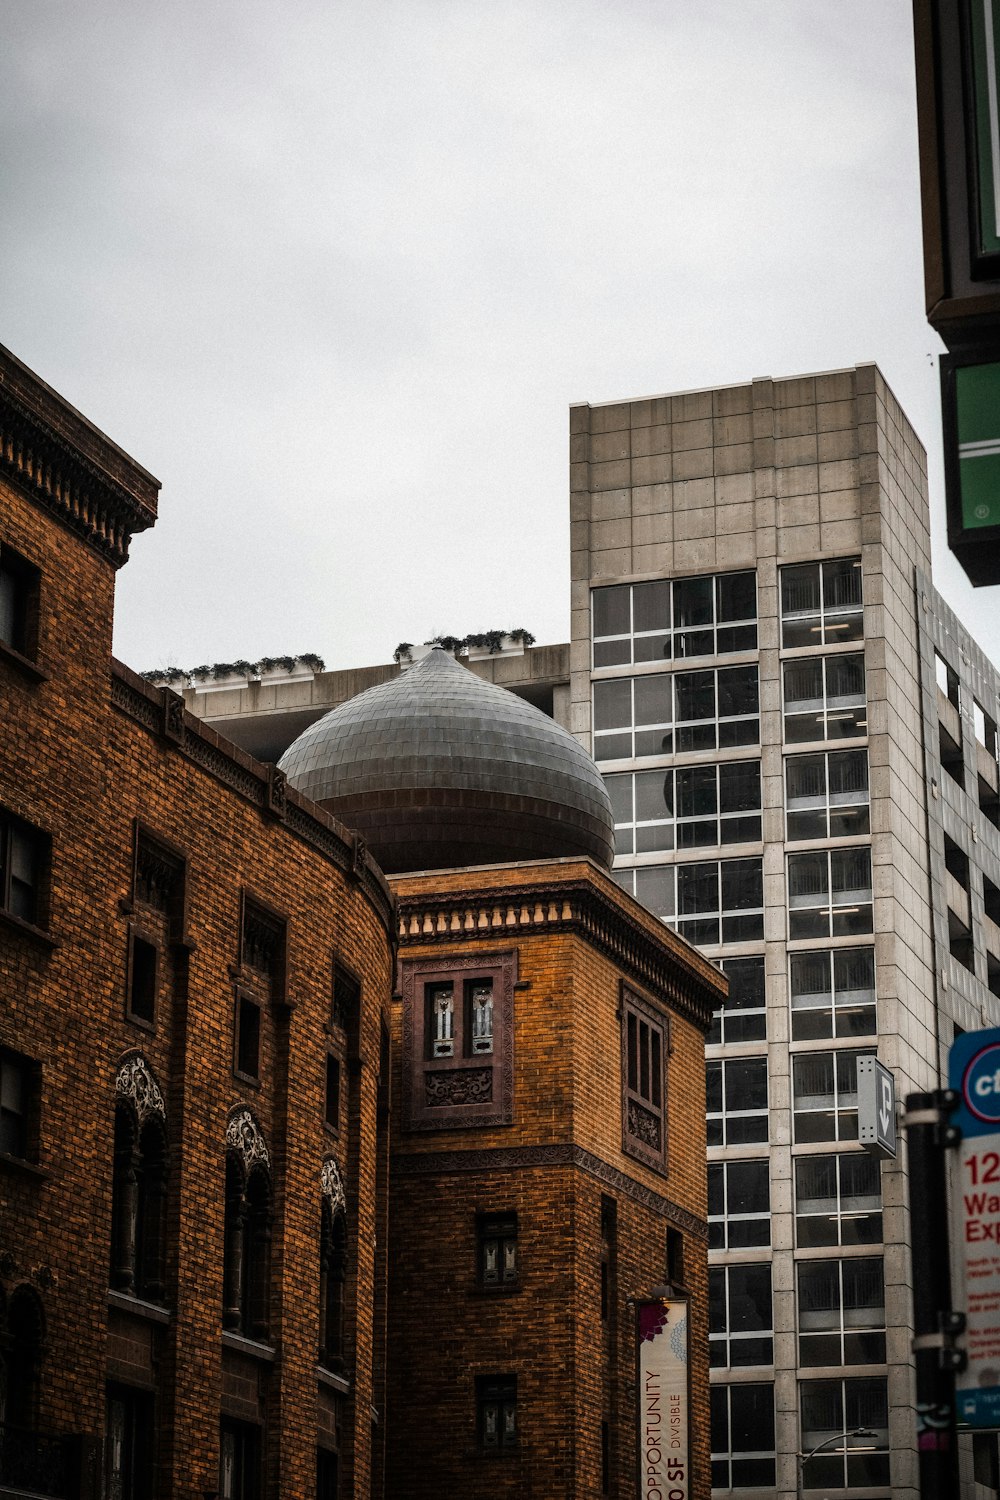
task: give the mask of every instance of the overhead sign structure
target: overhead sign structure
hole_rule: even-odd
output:
[[[977,1428],[1000,1429],[1000,1028],[962,1034],[952,1046],[949,1059],[949,1082],[960,1098],[951,1122],[962,1131],[957,1190],[956,1238],[965,1284],[967,1367],[956,1381],[956,1412],[959,1424]]]
[[[637,1308],[638,1376],[638,1494],[645,1500],[689,1500],[692,1493],[690,1463],[689,1322],[688,1299],[663,1297],[639,1301]]]
[[[870,1154],[886,1158],[895,1158],[897,1152],[894,1074],[874,1057],[858,1058],[857,1070],[859,1141]]]
[[[955,355],[941,358],[942,403],[948,543],[973,583],[979,585],[1000,583],[1000,343],[992,352],[973,360]]]

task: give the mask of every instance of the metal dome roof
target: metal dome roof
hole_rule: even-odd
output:
[[[607,869],[613,859],[613,819],[608,793],[595,763],[572,736],[547,715],[513,693],[482,680],[438,647],[406,672],[347,701],[310,726],[288,749],[279,763],[293,786],[322,805],[366,839],[372,853],[387,873],[549,857],[589,855]]]

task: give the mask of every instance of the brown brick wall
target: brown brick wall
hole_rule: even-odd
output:
[[[557,862],[393,879],[404,934],[399,961],[516,951],[514,1121],[508,1126],[399,1133],[394,1137],[390,1221],[390,1428],[394,1442],[386,1492],[398,1500],[445,1495],[601,1496],[601,1422],[610,1423],[610,1494],[625,1500],[635,1486],[635,1384],[634,1299],[665,1283],[667,1225],[684,1235],[685,1283],[693,1302],[692,1430],[698,1500],[709,1493],[704,1055],[702,1026],[691,1013],[665,1008],[662,995],[602,948],[559,899],[538,904],[532,893],[588,881],[610,912],[633,915],[634,904],[587,862]],[[622,978],[668,1019],[673,1047],[668,1063],[668,1166],[662,1174],[622,1152],[620,1001]],[[476,1283],[476,1213],[516,1210],[520,1275],[517,1290],[483,1291]],[[517,1374],[520,1441],[515,1452],[491,1454],[477,1446],[475,1394],[476,1375]],[[617,1207],[617,1278],[608,1324],[601,1320],[601,1201],[606,1195]],[[648,933],[661,943],[668,963],[688,960],[684,947],[649,918]],[[705,1007],[718,990],[718,977],[695,957]],[[398,1055],[402,1004],[393,1006]]]
[[[38,1423],[47,1430],[102,1434],[105,1380],[151,1368],[141,1351],[144,1323],[108,1316],[108,1284],[115,1071],[123,1052],[141,1050],[165,1094],[169,1143],[167,1301],[174,1313],[168,1328],[156,1327],[162,1494],[199,1496],[217,1485],[219,1413],[237,1374],[221,1343],[225,1133],[228,1111],[242,1100],[254,1109],[271,1153],[274,1186],[270,1337],[282,1356],[259,1372],[267,1432],[269,1495],[311,1495],[321,1407],[317,1384],[320,1169],[325,1154],[338,1157],[347,1190],[350,1270],[347,1291],[355,1393],[343,1403],[342,1459],[350,1493],[369,1494],[370,1407],[382,1400],[373,1387],[376,1106],[380,1031],[391,984],[387,897],[377,902],[335,862],[111,703],[112,567],[15,489],[0,489],[0,536],[43,570],[38,661],[49,677],[40,683],[0,655],[0,804],[53,835],[47,944],[0,917],[0,1043],[38,1060],[42,1077],[37,1173],[0,1159],[0,1283],[7,1294],[25,1280],[37,1287],[45,1309],[48,1333]],[[262,1006],[260,1086],[233,1076],[234,967],[239,963],[240,894],[246,888],[287,917],[287,1006]],[[335,955],[363,980],[356,1118],[337,1135],[324,1126],[325,1056]],[[162,916],[131,899],[135,818],[186,853],[189,952],[171,946]],[[130,922],[158,942],[161,957],[155,1028],[140,1028],[125,1016],[126,952]],[[159,706],[159,696],[133,683],[130,691]]]

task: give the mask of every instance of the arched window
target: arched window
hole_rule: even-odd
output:
[[[347,1271],[347,1229],[345,1215],[341,1207],[334,1209],[328,1200],[323,1200],[321,1222],[320,1283],[320,1362],[329,1369],[340,1370],[345,1362],[344,1321],[345,1301],[344,1294]]]
[[[41,1301],[33,1288],[21,1284],[11,1295],[7,1311],[5,1344],[6,1384],[4,1421],[10,1428],[33,1429],[37,1424],[41,1368],[45,1344],[45,1319]]]
[[[223,1327],[258,1340],[266,1338],[269,1325],[269,1285],[271,1214],[272,1198],[269,1156],[258,1126],[250,1110],[242,1106],[231,1117],[227,1133],[225,1208],[225,1259],[223,1285]]]
[[[164,1247],[167,1150],[163,1098],[141,1054],[131,1054],[122,1062],[116,1080],[117,1105],[115,1111],[110,1278],[112,1288],[152,1301],[164,1300]]]

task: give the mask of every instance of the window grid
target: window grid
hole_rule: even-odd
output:
[[[798,1145],[815,1142],[836,1141],[854,1141],[858,1140],[857,1095],[857,1062],[860,1057],[875,1056],[871,1049],[864,1051],[817,1052],[796,1054],[792,1059],[794,1142]]]
[[[808,1459],[803,1466],[803,1490],[888,1486],[890,1479],[887,1385],[885,1377],[803,1382],[800,1386],[801,1452],[808,1454],[822,1446],[825,1450]],[[847,1433],[859,1428],[868,1429],[874,1436],[846,1437]]]
[[[799,1157],[795,1162],[796,1243],[799,1249],[822,1247],[879,1244],[882,1239],[882,1204],[879,1160],[864,1152]]]
[[[734,1044],[766,1040],[766,1004],[764,958],[751,956],[721,960],[720,965],[729,982],[729,993],[723,1007],[713,1013],[713,1025],[706,1039],[707,1044]]]
[[[860,935],[873,932],[873,898],[870,847],[859,846],[840,849],[791,854],[787,855],[789,936],[790,940]]]
[[[709,1062],[706,1066],[707,1098],[707,1145],[712,1146],[734,1146],[768,1141],[767,1058],[734,1058]]]
[[[863,635],[863,598],[861,561],[858,557],[831,561],[788,566],[780,569],[780,584],[783,648],[794,649],[836,644],[861,639]]]
[[[482,1287],[492,1288],[515,1285],[518,1279],[517,1250],[517,1216],[515,1212],[478,1215],[477,1223],[479,1280]]]
[[[769,1246],[771,1242],[769,1163],[767,1159],[708,1163],[708,1213],[710,1250],[732,1250]]]
[[[665,1072],[667,1045],[666,1023],[638,1001],[636,997],[626,990],[623,995],[622,1028],[623,1120],[623,1150],[655,1167],[663,1169],[666,1149]]]
[[[715,1368],[733,1368],[773,1364],[773,1305],[770,1263],[715,1266],[709,1270],[710,1367]]]
[[[720,1384],[711,1386],[711,1482],[713,1490],[748,1487],[773,1488],[776,1476],[774,1389],[771,1383],[741,1383],[730,1386]]]
[[[760,761],[752,760],[660,770],[608,774],[605,779],[614,810],[616,855],[620,856],[749,842],[761,841],[761,798]]]
[[[593,668],[725,654],[757,648],[756,578],[753,571],[598,588],[592,591],[593,625]]]
[[[481,1446],[487,1450],[500,1450],[516,1447],[518,1440],[517,1405],[517,1376],[496,1375],[476,1378],[479,1435]]]
[[[873,948],[845,948],[791,953],[789,960],[792,1041],[830,1040],[876,1035],[875,957]]]
[[[760,744],[758,672],[757,665],[599,680],[593,684],[594,758],[599,762],[716,750]]]
[[[690,941],[699,945],[725,944],[758,940],[763,937],[763,883],[761,858],[751,858],[668,865],[656,865],[614,871],[615,880],[653,912]]]
[[[868,753],[862,749],[790,757],[785,760],[787,840],[792,841],[853,837],[870,832]]]
[[[881,1257],[854,1257],[844,1260],[819,1260],[802,1262],[797,1266],[800,1365],[807,1367],[884,1363],[886,1355],[884,1274]]]
[[[802,657],[785,662],[783,669],[784,713],[784,737],[787,744],[851,738],[868,734],[864,658],[863,653],[852,652],[828,657]]]

